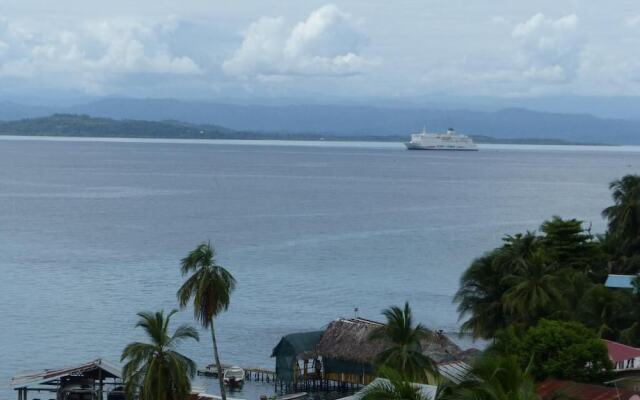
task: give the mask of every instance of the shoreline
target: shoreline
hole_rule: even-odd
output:
[[[276,146],[299,147],[346,148],[368,148],[405,150],[403,141],[393,142],[389,141],[357,140],[271,139],[219,139],[165,138],[110,137],[28,135],[0,135],[0,141],[28,141],[61,142],[115,143],[181,144],[233,145],[246,146]],[[640,145],[577,144],[565,144],[477,143],[481,150],[509,150],[524,151],[539,150],[572,151],[626,152],[640,152]],[[413,152],[430,154],[439,153],[438,151]]]

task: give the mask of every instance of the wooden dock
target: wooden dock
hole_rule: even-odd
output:
[[[253,367],[241,367],[245,372],[245,380],[251,381],[270,382],[276,382],[276,375],[275,371],[270,370],[261,368]],[[198,375],[217,377],[218,376],[217,369],[212,363],[206,367],[202,369],[198,369],[197,372]],[[223,374],[226,369],[233,367],[231,364],[221,364]]]

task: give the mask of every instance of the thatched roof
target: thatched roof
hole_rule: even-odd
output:
[[[385,340],[369,340],[370,335],[373,331],[380,328],[384,324],[360,318],[355,319],[340,319],[329,324],[317,346],[318,355],[329,358],[366,364],[372,364],[377,355],[391,346],[391,343]],[[432,338],[422,342],[423,353],[437,362],[454,359],[457,353],[461,351],[459,347],[452,342],[445,336],[439,333],[433,333]]]
[[[340,319],[329,324],[317,346],[317,350],[318,354],[324,357],[358,362],[361,363],[371,363],[379,353],[388,348],[389,344],[381,340],[369,340],[369,336],[374,330],[384,325],[377,323],[361,319]]]

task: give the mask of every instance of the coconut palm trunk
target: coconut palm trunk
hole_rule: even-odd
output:
[[[205,329],[209,328],[211,332],[215,363],[217,368],[222,400],[226,400],[226,394],[214,326],[214,319],[221,313],[227,310],[229,306],[231,293],[234,289],[236,282],[232,275],[223,267],[217,264],[214,259],[215,253],[213,246],[209,243],[202,243],[181,260],[181,271],[183,276],[191,274],[178,291],[177,295],[181,308],[185,307],[193,299],[194,316]]]
[[[215,333],[214,324],[213,319],[210,324],[210,327],[213,347],[215,364],[217,368],[221,395],[222,400],[226,400],[226,389],[224,385],[224,381],[222,367],[220,362]]]

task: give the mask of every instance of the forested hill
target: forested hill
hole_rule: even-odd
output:
[[[156,138],[237,138],[239,133],[229,129],[213,125],[202,126],[171,121],[118,120],[106,118],[96,118],[85,115],[61,114],[55,114],[51,116],[0,122],[0,135],[54,136],[97,137],[121,137]]]
[[[351,140],[392,141],[399,142],[405,140],[409,135],[366,136],[362,135],[339,135],[316,132],[287,133],[271,132],[238,131],[216,125],[204,124],[192,124],[176,121],[153,121],[126,119],[120,120],[116,119],[92,117],[86,115],[66,114],[55,114],[50,116],[9,121],[0,121],[0,135],[35,136],[96,137],[143,138],[221,139],[269,139],[292,140]],[[487,136],[472,136],[477,143],[554,144],[570,144],[557,139],[539,139],[533,138],[499,139]]]
[[[397,105],[379,106],[350,104],[277,104],[271,105],[237,104],[206,101],[185,101],[170,99],[149,99],[109,98],[71,106],[29,106],[0,101],[0,120],[12,121],[24,118],[46,117],[55,113],[85,115],[98,118],[112,118],[118,121],[131,120],[162,122],[166,120],[180,121],[184,124],[223,126],[237,132],[258,132],[296,137],[303,135],[331,137],[354,138],[365,140],[369,137],[405,137],[426,125],[427,130],[438,132],[453,127],[459,132],[471,135],[492,137],[502,141],[528,141],[532,138],[578,143],[634,144],[640,146],[640,121],[634,113],[628,113],[627,119],[604,118],[588,114],[564,113],[532,110],[512,107],[493,111],[461,108],[439,109],[437,104],[427,107],[413,107]]]

